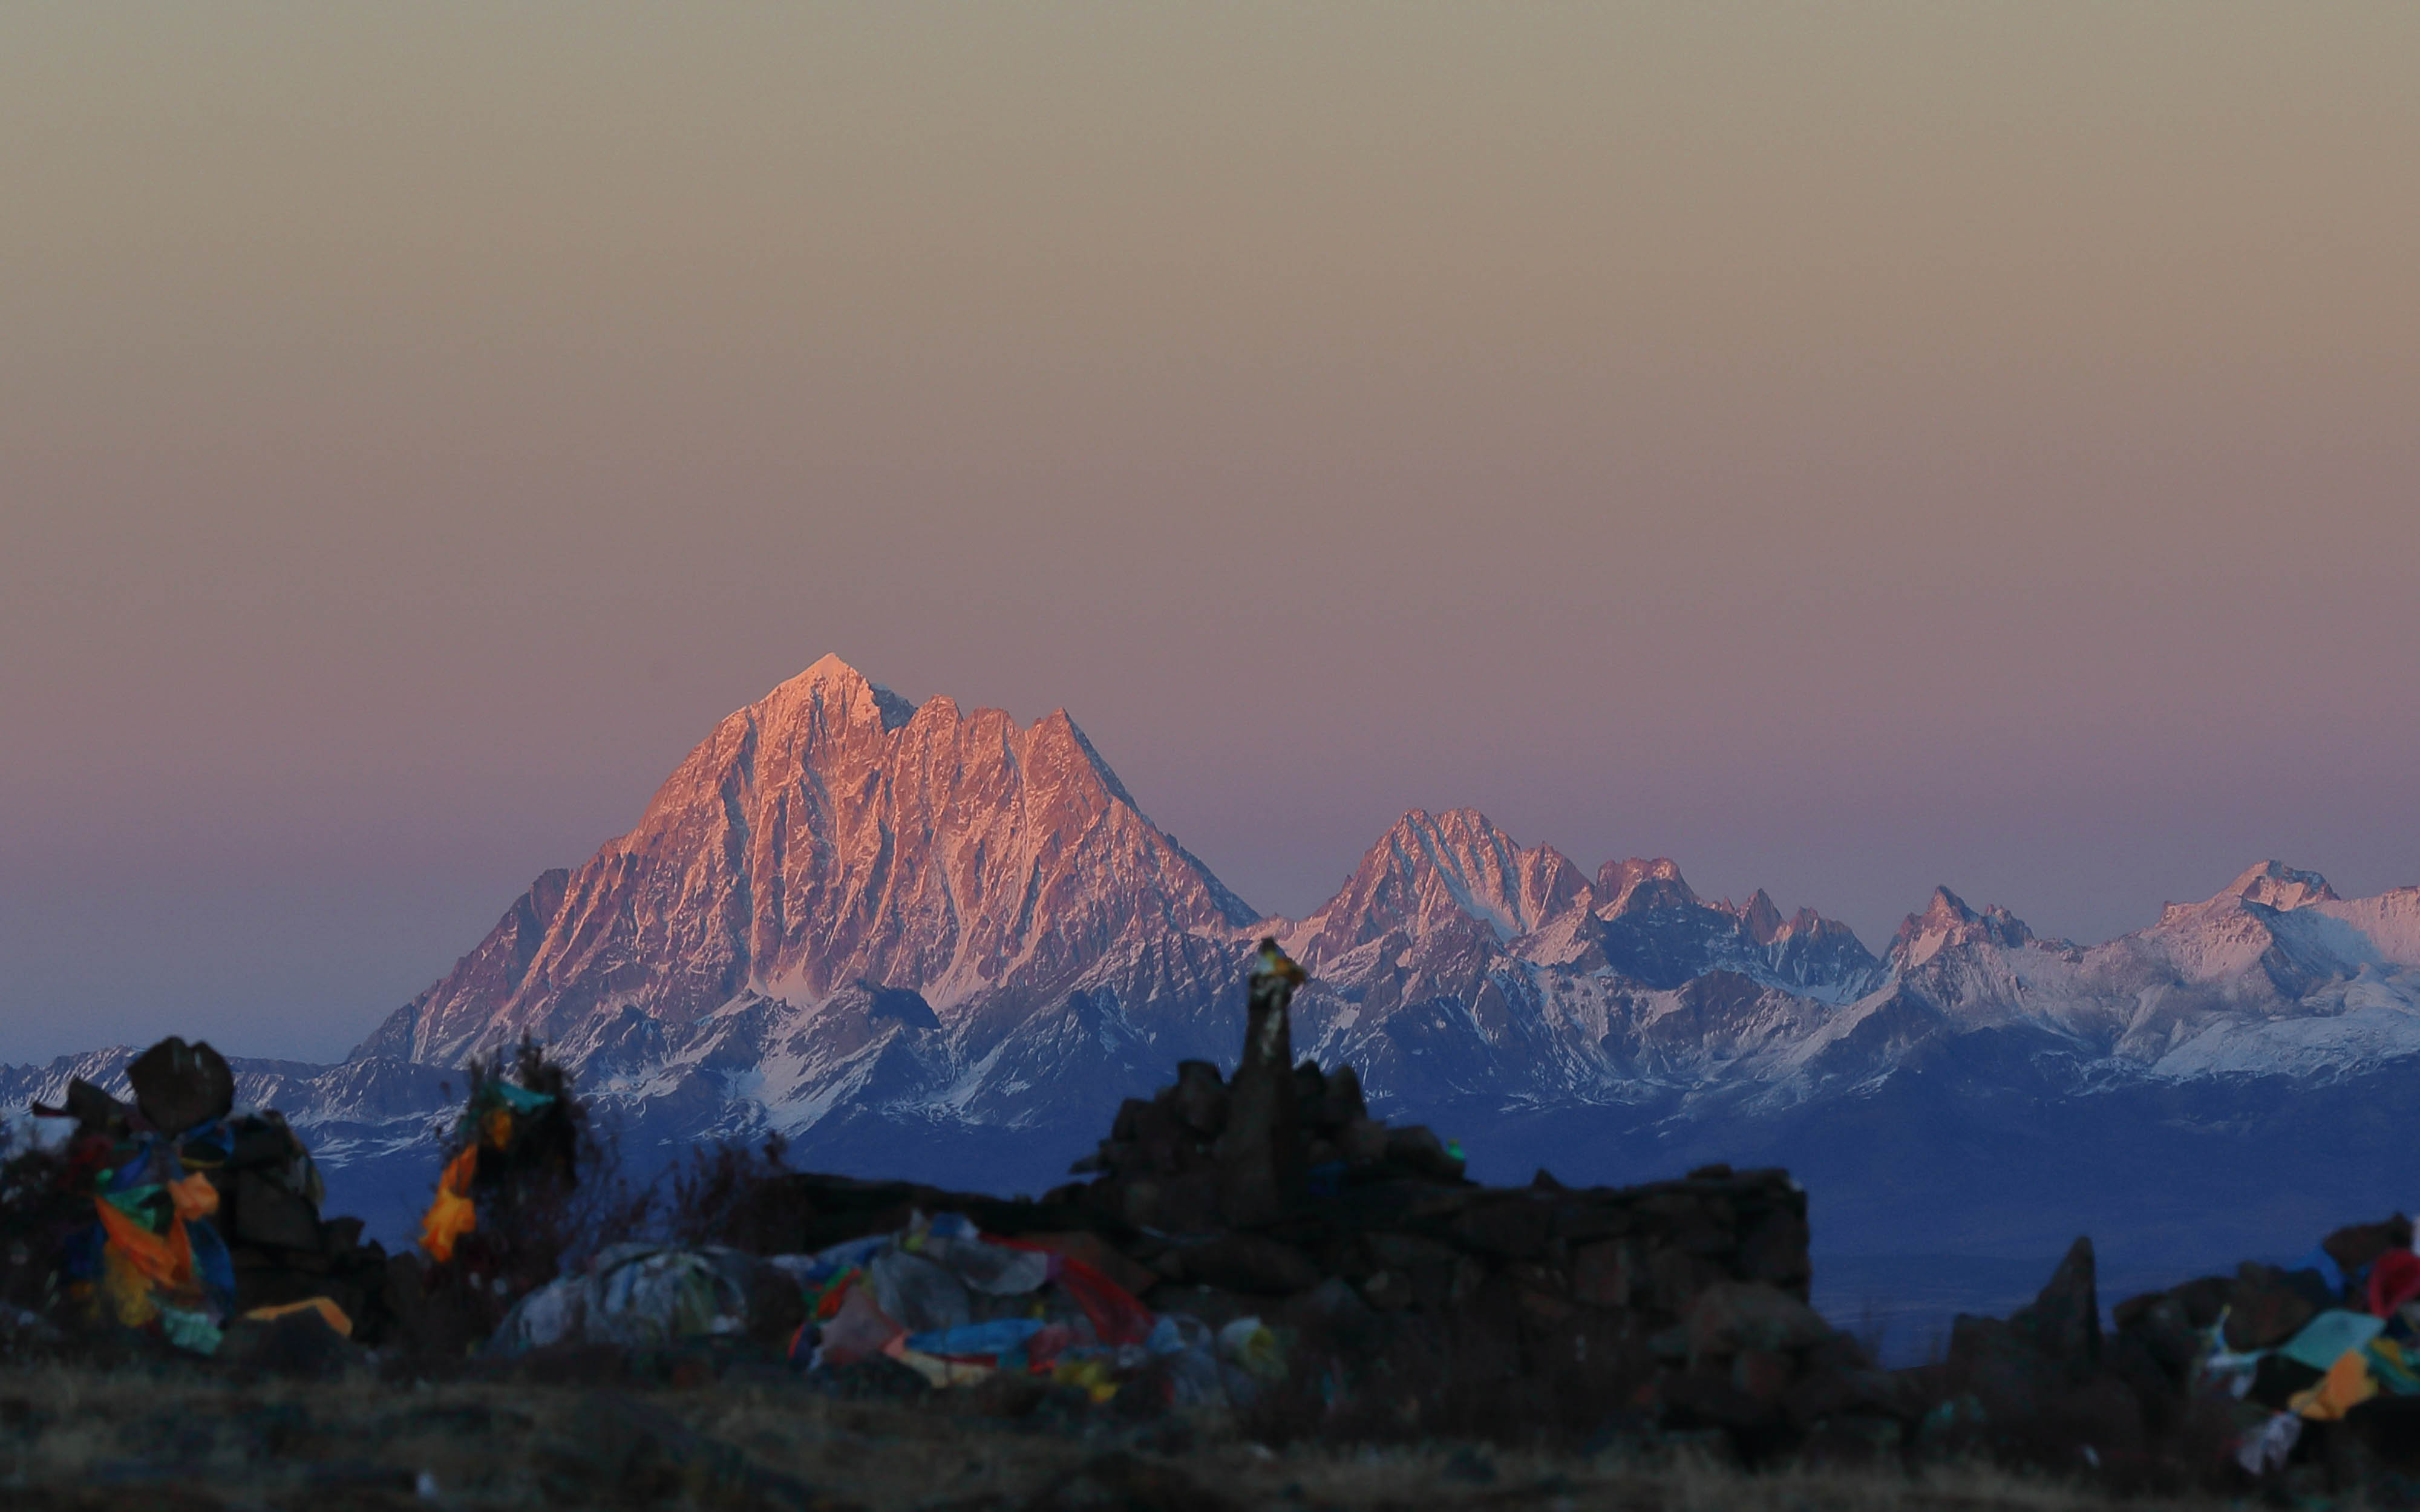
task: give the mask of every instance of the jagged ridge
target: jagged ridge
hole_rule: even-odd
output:
[[[1315,975],[1298,1001],[1297,1044],[1360,1070],[1373,1104],[1425,1119],[1450,1106],[1467,1121],[1544,1109],[1601,1108],[1609,1127],[1760,1117],[1867,1097],[1912,1073],[2082,1097],[2118,1086],[2254,1076],[2348,1078],[2420,1054],[2420,888],[2347,901],[2317,875],[2265,862],[2205,902],[2169,907],[2154,927],[2091,948],[2039,938],[2005,908],[1976,910],[1944,887],[1876,959],[1844,925],[1755,894],[1744,905],[1700,897],[1668,858],[1611,861],[1591,875],[1550,846],[1522,847],[1478,811],[1408,812],[1373,847],[1338,895],[1303,920],[1261,919],[1154,823],[1063,710],[1029,725],[940,697],[914,706],[830,657],[721,722],[658,790],[634,828],[579,868],[543,873],[478,946],[334,1069],[251,1062],[249,1088],[365,1151],[431,1117],[441,1071],[529,1034],[551,1041],[646,1146],[773,1126],[830,1158],[958,1179],[1026,1179],[1063,1160],[1050,1130],[1082,1130],[1183,1056],[1230,1060],[1240,1013],[1235,987],[1252,938],[1275,932]],[[19,1097],[65,1075],[53,1068],[10,1073]],[[1002,1146],[999,1130],[1027,1130],[1035,1144]]]

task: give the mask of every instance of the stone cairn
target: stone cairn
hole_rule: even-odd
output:
[[[2035,1302],[2005,1319],[1962,1316],[1956,1319],[1943,1362],[1904,1373],[1921,1397],[1935,1402],[1930,1435],[1949,1446],[2041,1465],[2071,1461],[2077,1446],[2090,1444],[2094,1461],[2119,1472],[2188,1455],[2224,1465],[2223,1448],[2257,1440],[2267,1419],[2294,1412],[2297,1395],[2319,1385],[2326,1372],[2281,1348],[2324,1314],[2375,1310],[2367,1282],[2374,1270],[2412,1252],[2412,1222],[2399,1213],[2385,1220],[2339,1227],[2292,1269],[2247,1260],[2229,1275],[2209,1275],[2118,1302],[2102,1329],[2092,1244],[2079,1238]],[[2240,1459],[2248,1478],[2288,1496],[2349,1493],[2392,1473],[2410,1486],[2420,1473],[2420,1395],[2386,1390],[2340,1415],[2304,1418],[2277,1450],[2291,1463]],[[2257,1363],[2237,1390],[2198,1379],[2213,1347]]]
[[[82,1078],[71,1081],[63,1107],[37,1112],[76,1121],[70,1143],[106,1149],[143,1129],[174,1138],[199,1128],[224,1128],[225,1156],[188,1147],[186,1164],[208,1178],[218,1199],[210,1222],[224,1241],[233,1269],[232,1316],[326,1297],[345,1314],[356,1341],[375,1345],[386,1337],[394,1321],[387,1305],[391,1261],[380,1244],[363,1241],[360,1218],[322,1219],[323,1184],[305,1146],[276,1111],[234,1114],[235,1081],[226,1061],[210,1046],[172,1037],[150,1048],[126,1068],[133,1100],[131,1106]]]
[[[383,1245],[363,1239],[363,1221],[356,1217],[321,1218],[323,1189],[305,1147],[278,1114],[270,1111],[235,1119],[236,1146],[220,1186],[223,1216],[236,1274],[238,1314],[326,1297],[347,1315],[356,1342],[373,1346],[386,1341],[393,1321],[387,1304],[392,1266]]]
[[[1121,1106],[1108,1138],[1073,1173],[1086,1177],[1031,1201],[813,1175],[773,1177],[752,1205],[751,1248],[810,1250],[904,1226],[912,1211],[959,1210],[990,1233],[1040,1238],[1093,1260],[1156,1312],[1192,1314],[1215,1327],[1248,1314],[1294,1329],[1302,1344],[1294,1377],[1320,1376],[1326,1403],[1352,1396],[1409,1429],[1450,1430],[1488,1415],[1541,1426],[1606,1423],[1610,1415],[1727,1435],[1745,1450],[1823,1435],[1882,1449],[1899,1442],[1904,1408],[1891,1380],[1808,1307],[1807,1198],[1784,1172],[1709,1166],[1680,1179],[1630,1188],[1569,1189],[1543,1172],[1525,1189],[1484,1188],[1466,1178],[1460,1154],[1425,1127],[1390,1127],[1370,1116],[1354,1069],[1287,1064],[1288,961],[1264,943],[1243,1064],[1231,1081],[1206,1061],[1181,1062],[1173,1084]]]

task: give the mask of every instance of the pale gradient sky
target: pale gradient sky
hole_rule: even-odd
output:
[[[1668,852],[1702,890],[1817,905],[1880,944],[1936,881],[2080,939],[2106,938],[2274,854],[2365,892],[2420,880],[2420,6],[2230,5],[863,7],[12,5],[0,9],[0,1058],[179,1030],[248,1053],[336,1054],[467,950],[537,870],[586,858],[714,720],[830,649],[909,695],[1075,714],[1150,811],[1260,908],[1311,908],[1403,808],[1468,804],[1582,861]]]

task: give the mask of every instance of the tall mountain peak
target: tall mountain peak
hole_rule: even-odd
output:
[[[2031,943],[2035,936],[2028,926],[2006,908],[1994,904],[1978,912],[1945,885],[1936,887],[1923,913],[1907,915],[1894,939],[1888,958],[1902,969],[1919,965],[1952,946],[1984,944],[2013,948]]]
[[[1787,926],[1776,906],[1766,890],[1760,887],[1741,912],[1742,925],[1752,941],[1759,945],[1770,945]]]
[[[1923,914],[1915,917],[1918,923],[1930,926],[1953,927],[1957,925],[1976,922],[1979,916],[1963,899],[1945,885],[1936,885]]]
[[[1405,812],[1367,853],[1342,890],[1289,937],[1314,967],[1396,928],[1416,937],[1478,926],[1502,943],[1523,935],[1590,896],[1588,880],[1575,865],[1549,845],[1525,848],[1476,808],[1456,808],[1435,814],[1416,807]]]
[[[872,679],[835,654],[827,652],[800,673],[778,685],[751,709],[824,717],[841,723],[873,721],[888,732],[906,725],[919,706]]]
[[[1697,904],[1701,900],[1683,878],[1678,865],[1668,858],[1631,859],[1606,862],[1594,879],[1600,916],[1611,918],[1641,909],[1679,907]]]
[[[2249,867],[2230,883],[2221,896],[2231,896],[2286,912],[2312,903],[2340,901],[2338,896],[2320,873],[2294,868],[2271,859]]]
[[[1196,934],[1225,941],[1254,912],[1144,815],[1097,751],[1063,710],[1022,729],[1001,709],[964,711],[945,698],[916,708],[831,656],[719,723],[663,784],[633,830],[559,881],[543,877],[480,948],[372,1037],[380,1052],[446,1063],[531,1032],[571,1049],[640,1025],[687,1026],[752,997],[811,1008],[855,984],[919,992],[940,1016],[1024,1012],[1065,995],[1109,952],[1138,960]]]
[[[1048,725],[1055,737],[1063,737],[1070,741],[1111,798],[1140,811],[1140,805],[1114,772],[1101,756],[1087,735],[1064,709],[1055,710],[1036,725],[1037,730]]]

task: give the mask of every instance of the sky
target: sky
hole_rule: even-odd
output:
[[[473,945],[535,874],[593,854],[716,720],[830,651],[908,695],[1075,716],[1150,813],[1259,909],[1308,912],[1404,809],[1467,805],[1583,863],[1667,853],[1703,893],[1816,906],[1879,945],[1936,882],[2086,942],[2137,927],[2268,856],[2323,871],[2348,895],[2420,881],[2420,6],[2167,5],[637,7],[595,3],[0,7],[0,1060],[181,1032],[240,1053],[337,1056]]]

